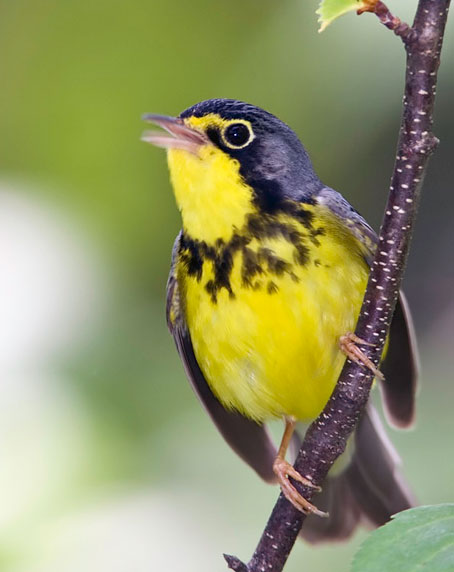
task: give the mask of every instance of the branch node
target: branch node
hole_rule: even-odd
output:
[[[230,569],[236,572],[249,572],[249,569],[247,565],[243,563],[240,559],[235,556],[230,555],[226,554],[223,554],[225,561],[226,561],[229,568]]]
[[[417,38],[417,32],[406,23],[401,21],[398,17],[393,16],[389,9],[383,1],[379,0],[363,0],[363,7],[356,11],[358,15],[367,12],[374,13],[379,19],[381,23],[394,32],[394,34],[401,38],[406,46],[413,43]]]
[[[404,155],[410,156],[414,154],[425,155],[430,156],[434,152],[438,145],[440,141],[433,133],[428,133],[422,136],[421,138],[415,142],[403,146]]]

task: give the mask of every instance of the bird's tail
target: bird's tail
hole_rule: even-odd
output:
[[[316,498],[315,503],[319,509],[329,512],[329,518],[325,519],[315,516],[309,516],[301,532],[302,537],[313,543],[324,541],[343,540],[349,538],[359,524],[363,524],[375,527],[382,525],[388,521],[392,515],[414,505],[414,499],[399,470],[400,460],[385,432],[377,413],[370,403],[359,423],[354,436],[354,450],[349,463],[341,473],[328,477],[323,486],[323,490]]]

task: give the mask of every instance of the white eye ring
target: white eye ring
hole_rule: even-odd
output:
[[[233,149],[241,149],[250,144],[254,137],[254,134],[250,126],[247,123],[239,122],[234,122],[225,127],[221,133],[224,144]]]

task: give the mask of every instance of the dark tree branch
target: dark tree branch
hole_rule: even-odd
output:
[[[405,267],[423,179],[429,159],[438,142],[432,132],[434,102],[440,55],[450,0],[420,0],[413,25],[404,35],[407,60],[403,114],[395,163],[386,209],[363,303],[355,333],[362,339],[375,344],[367,353],[375,364],[379,363],[387,333],[389,329]],[[334,391],[324,410],[309,428],[295,463],[295,469],[316,484],[320,486],[337,457],[344,451],[347,440],[353,431],[367,402],[373,378],[369,371],[347,360]],[[239,572],[278,572],[282,570],[305,519],[305,515],[295,509],[281,494],[274,508],[254,554],[247,565],[234,556],[224,556],[230,568]],[[306,499],[310,500],[314,493],[312,489],[293,483]]]

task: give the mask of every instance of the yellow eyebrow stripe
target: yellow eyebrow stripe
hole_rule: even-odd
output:
[[[190,127],[203,131],[205,131],[209,128],[217,128],[220,130],[222,130],[234,123],[240,123],[246,125],[253,134],[252,124],[248,120],[240,119],[242,118],[226,119],[222,118],[221,116],[217,114],[212,113],[199,117],[192,116],[184,119],[185,124]]]

